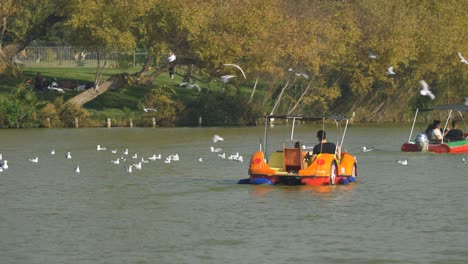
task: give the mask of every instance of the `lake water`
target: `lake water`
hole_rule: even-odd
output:
[[[468,165],[462,162],[463,155],[420,153],[401,153],[400,146],[409,136],[409,127],[373,126],[351,126],[347,133],[343,148],[356,155],[358,162],[358,181],[351,185],[331,187],[237,185],[236,181],[246,177],[250,156],[258,147],[263,134],[263,127],[231,128],[151,128],[41,129],[0,130],[0,151],[10,168],[0,175],[0,263],[140,263],[367,263],[468,263]],[[176,153],[181,159],[167,164],[160,160],[144,163],[141,170],[126,171],[125,166],[155,154],[161,154],[163,158]],[[298,126],[296,134],[307,145],[314,145],[317,126]],[[238,152],[244,157],[244,163],[220,158],[209,150],[209,146],[221,147],[227,156]],[[285,139],[290,126],[276,126],[270,132],[272,141]],[[128,148],[127,161],[115,166],[110,161],[123,156],[122,152]],[[214,134],[222,135],[225,140],[214,144],[211,139]],[[375,147],[374,151],[362,153],[361,146]],[[337,138],[333,127],[328,130],[330,139]],[[96,151],[96,144],[107,147],[107,151]],[[407,158],[408,166],[402,166],[396,161]],[[81,174],[73,172],[76,165],[80,166]],[[69,150],[73,159],[64,159]],[[27,161],[37,156],[39,163]],[[48,154],[51,149],[55,149],[56,155]],[[117,154],[110,153],[110,149],[118,150]],[[130,158],[136,152],[139,159]]]

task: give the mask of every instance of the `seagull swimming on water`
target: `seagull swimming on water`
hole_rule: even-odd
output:
[[[363,152],[369,152],[374,150],[374,147],[367,148],[366,146],[363,146],[362,149]]]
[[[468,64],[468,61],[462,56],[461,52],[458,52],[458,56],[460,57],[461,60],[459,61],[466,64]]]
[[[214,148],[212,145],[210,148],[211,152],[219,152],[223,150],[220,148]]]
[[[408,164],[406,159],[404,160],[398,160],[398,163],[405,166]]]
[[[106,150],[106,148],[104,147],[99,146],[101,145],[97,145],[97,151]]]
[[[72,157],[70,152],[67,152],[66,157],[67,159],[71,159]]]
[[[420,83],[422,87],[422,90],[420,90],[420,94],[424,96],[429,96],[431,99],[432,100],[436,99],[435,98],[434,94],[429,90],[429,86],[428,85],[424,80],[420,80]]]
[[[79,173],[78,174],[80,173],[80,168],[78,164],[75,168],[75,173]]]
[[[244,76],[245,79],[247,79],[245,74],[241,67],[239,65],[233,64],[224,64],[224,66],[231,66],[235,67],[241,71],[243,76]]]
[[[29,161],[34,163],[38,163],[38,157],[34,157],[36,158],[30,158]]]
[[[5,169],[5,170],[9,168],[7,161],[8,162],[7,160],[3,160],[3,162],[0,167],[3,169]]]

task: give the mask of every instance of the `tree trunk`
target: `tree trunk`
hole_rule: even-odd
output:
[[[109,78],[103,83],[101,85],[97,86],[99,88],[91,88],[69,99],[67,102],[68,103],[75,105],[81,106],[91,101],[100,95],[106,92],[111,89],[114,89],[124,84],[126,80],[125,79],[125,74],[121,74],[119,75],[115,75]]]

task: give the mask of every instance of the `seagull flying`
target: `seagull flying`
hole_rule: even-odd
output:
[[[468,64],[468,61],[462,56],[461,52],[458,52],[458,56],[459,56],[461,60],[459,61],[462,62],[466,64]]]
[[[149,111],[157,112],[157,109],[149,108],[147,108],[143,106],[143,111],[146,112],[151,112]]]
[[[245,79],[247,79],[245,74],[241,67],[235,64],[224,64],[224,66],[231,66],[235,67],[241,71],[243,76],[244,76]]]
[[[201,90],[201,89],[199,85],[197,84],[192,84],[188,82],[183,82],[178,85],[181,87],[183,87],[187,89],[196,89],[199,93]]]
[[[394,75],[397,73],[394,72],[394,68],[395,67],[391,66],[387,69],[386,75]]]
[[[432,100],[436,99],[435,98],[434,94],[429,90],[429,86],[428,85],[424,80],[420,80],[420,84],[422,85],[422,90],[420,90],[420,94],[424,96],[429,96],[431,99]]]
[[[222,137],[218,135],[214,135],[213,138],[213,142],[215,143],[219,141],[224,141],[224,137],[223,139]]]
[[[228,83],[229,79],[234,78],[235,78],[235,75],[225,75],[220,77],[225,84]]]
[[[368,53],[368,57],[371,59],[377,59],[378,56],[374,53],[372,52],[374,51],[369,50]]]
[[[296,76],[300,77],[301,76],[308,80],[309,79],[309,75],[308,75],[304,73],[296,73]]]

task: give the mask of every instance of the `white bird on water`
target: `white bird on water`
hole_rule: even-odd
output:
[[[210,148],[211,152],[219,152],[223,150],[220,148],[214,148],[212,145]]]
[[[199,158],[198,159],[198,160],[200,163],[203,162],[203,158],[201,157]]]
[[[132,173],[133,170],[132,169],[133,166],[131,165],[128,167],[126,167],[126,171],[129,173]]]
[[[112,163],[118,165],[116,164],[120,164],[120,159],[118,158],[115,160],[111,160]]]
[[[67,152],[66,157],[67,159],[71,159],[72,157],[70,152]]]
[[[397,73],[394,72],[394,68],[395,67],[391,66],[387,69],[386,75],[394,75]]]
[[[435,95],[429,90],[429,86],[428,85],[424,80],[420,80],[420,85],[421,83],[422,89],[420,90],[420,94],[424,96],[428,96],[433,100],[435,99]]]
[[[97,151],[106,150],[106,148],[104,147],[99,146],[101,145],[97,145]]]
[[[406,159],[404,160],[399,160],[398,163],[405,166],[408,164]]]
[[[241,67],[239,65],[233,64],[224,64],[224,66],[231,66],[235,67],[241,71],[243,76],[244,76],[245,79],[247,79],[245,74]]]
[[[51,155],[55,155],[55,150],[53,148],[50,152]]]
[[[75,168],[75,173],[79,173],[78,174],[80,173],[80,168],[78,164]]]
[[[374,150],[374,147],[367,148],[366,146],[363,146],[362,149],[363,152],[369,152]]]
[[[219,141],[224,141],[224,138],[220,136],[215,134],[213,137],[213,142],[216,143]]]
[[[3,162],[2,166],[0,166],[2,169],[6,169],[5,170],[9,168],[7,161],[8,162],[7,160],[3,160]]]
[[[158,159],[161,159],[161,155],[160,153],[157,157],[154,153],[153,155],[147,158],[150,160],[156,161],[154,160]]]
[[[466,64],[468,64],[468,61],[462,56],[461,52],[458,52],[458,56],[459,56],[461,60],[459,61],[462,62]]]
[[[142,162],[138,162],[140,163],[133,164],[133,165],[136,169],[141,170],[142,168]]]
[[[29,161],[34,163],[38,163],[38,157],[34,157],[36,158],[30,158]]]

